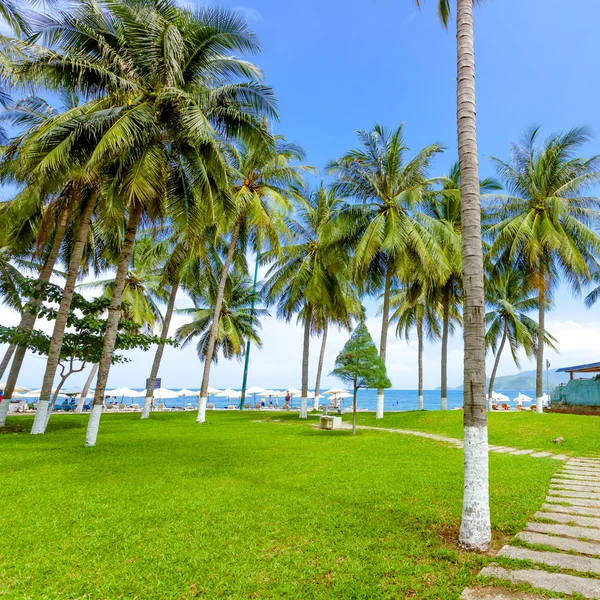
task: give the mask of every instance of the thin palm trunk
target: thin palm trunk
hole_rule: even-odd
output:
[[[326,346],[327,341],[328,323],[326,319],[323,329],[323,333],[320,352],[316,378],[315,385],[313,407],[314,411],[319,409],[319,402],[318,398],[320,390],[320,386]]]
[[[93,404],[86,434],[86,446],[95,446],[104,399],[105,392],[118,330],[119,321],[121,317],[121,310],[122,296],[126,281],[126,276],[128,271],[138,226],[141,214],[141,207],[140,203],[135,203],[130,209],[122,250],[114,281],[111,300],[109,307],[102,353],[99,363],[98,374]]]
[[[391,285],[393,273],[393,263],[391,259],[388,259],[388,263],[386,271],[382,317],[382,325],[380,343],[380,356],[384,363],[386,362],[387,340],[389,324],[390,298]],[[377,389],[377,396],[376,419],[381,419],[384,415],[384,389]]]
[[[310,343],[310,334],[312,322],[312,306],[307,303],[305,308],[304,323],[303,357],[302,362],[302,378],[301,393],[300,418],[304,419],[307,418],[308,386],[309,351]]]
[[[444,287],[442,302],[442,315],[443,323],[441,353],[441,404],[440,406],[441,410],[447,410],[447,372],[448,350],[449,329],[450,307],[450,289],[449,284]]]
[[[83,212],[79,220],[79,226],[71,257],[66,280],[55,322],[47,359],[45,372],[42,385],[38,407],[30,434],[41,434],[45,432],[48,421],[48,410],[52,392],[52,388],[58,367],[62,345],[78,276],[80,271],[83,254],[87,240],[98,191],[96,187],[85,200]]]
[[[37,289],[40,291],[44,284],[48,283],[53,272],[64,238],[70,215],[69,210],[64,210],[62,214],[56,230],[52,246],[37,281]],[[17,346],[13,359],[7,380],[4,392],[3,400],[0,404],[0,426],[4,426],[8,409],[23,362],[26,351],[26,345]],[[38,310],[42,302],[41,298],[35,298],[30,301],[29,306],[24,309],[20,320],[19,327],[22,331],[29,332],[33,330],[37,317]]]
[[[505,321],[502,339],[496,355],[493,368],[490,379],[488,391],[488,410],[492,410],[492,406],[493,400],[492,396],[493,394],[493,388],[497,371],[502,353],[505,345],[506,340],[508,336],[508,321]]]
[[[241,228],[242,222],[242,217],[240,216],[237,221],[231,238],[225,262],[223,266],[213,313],[213,319],[210,332],[204,366],[202,383],[199,396],[198,413],[196,422],[201,423],[205,422],[206,418],[207,393],[209,384],[210,371],[215,349],[221,311],[226,283],[229,272],[230,266],[233,260],[235,249]]]
[[[536,356],[537,361],[536,370],[536,413],[543,413],[543,379],[544,357],[545,316],[545,302],[546,298],[545,281],[541,276],[538,299],[539,303],[539,309]]]
[[[352,431],[354,436],[356,434],[357,420],[357,390],[356,379],[354,380],[353,399],[353,427]]]
[[[485,333],[484,277],[481,232],[481,214],[476,121],[473,0],[457,0],[457,115],[458,145],[461,181],[462,265],[464,288],[464,487],[462,515],[459,537],[459,545],[468,549],[487,550],[491,541],[491,531],[489,501],[487,414],[486,408]]]
[[[14,344],[10,344],[8,347],[6,352],[0,364],[0,380],[3,377],[17,346]]]
[[[417,323],[418,352],[418,410],[424,410],[423,385],[423,323],[420,318]]]
[[[164,350],[165,342],[160,342],[157,347],[147,386],[143,410],[140,418],[144,419],[149,417],[150,409],[153,396],[155,381],[158,373]],[[163,339],[167,338],[174,307],[179,282],[175,281],[172,286],[166,310],[161,333]]]
[[[91,370],[85,383],[76,408],[75,413],[82,413],[85,402],[90,388],[95,376],[97,375],[99,365],[97,363],[93,365]]]

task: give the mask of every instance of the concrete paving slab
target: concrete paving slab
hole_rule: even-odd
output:
[[[596,528],[600,529],[600,518],[589,517],[578,515],[548,511],[547,512],[539,511],[534,514],[534,518],[541,519],[549,519],[561,523],[567,524],[572,523],[585,528]]]
[[[532,454],[536,451],[530,449],[526,449],[524,450],[516,450],[513,452],[512,453],[516,455],[521,455]]]
[[[600,509],[573,505],[567,506],[551,503],[552,501],[542,506],[542,510],[554,512],[600,518]],[[551,500],[555,501],[558,499],[554,498]]]
[[[560,503],[564,502],[574,506],[578,506],[594,508],[600,508],[600,500],[596,500],[583,498],[579,498],[560,496],[555,496],[550,494],[546,499],[547,502]]]
[[[552,453],[544,451],[540,451],[542,452],[537,452],[530,455],[533,457],[547,457],[551,456]]]
[[[549,495],[560,497],[577,498],[584,498],[594,500],[600,500],[600,495],[592,492],[571,490],[567,489],[562,489],[550,488]]]
[[[543,551],[533,550],[526,548],[510,546],[504,546],[499,553],[499,556],[515,559],[528,560],[534,563],[560,568],[566,570],[571,570],[586,573],[600,574],[600,559],[583,556],[578,556],[556,552]],[[596,580],[596,585],[600,594],[600,580]]]
[[[547,600],[547,598],[539,595],[520,592],[513,592],[499,588],[489,586],[481,588],[466,588],[460,596],[460,600]]]
[[[559,490],[563,490],[583,492],[589,492],[597,494],[600,494],[600,482],[596,484],[596,483],[593,484],[585,482],[581,483],[566,483],[561,481],[551,480],[551,489]]]
[[[569,456],[564,454],[559,454],[555,455],[552,455],[551,458],[556,460],[567,461],[569,458]]]
[[[560,473],[556,473],[554,477],[566,480],[573,481],[577,481],[596,482],[600,481],[600,477],[576,475]]]
[[[541,533],[529,531],[519,532],[516,537],[522,541],[532,544],[546,545],[560,550],[592,556],[600,556],[600,544],[592,542]]]
[[[600,530],[593,527],[584,527],[561,524],[554,524],[534,522],[529,522],[526,527],[527,530],[538,533],[549,534],[556,536],[562,536],[572,538],[590,540],[600,542]]]
[[[541,570],[512,570],[495,566],[491,566],[483,569],[480,574],[482,576],[493,577],[510,581],[515,584],[529,584],[534,587],[568,595],[579,594],[587,599],[600,599],[600,581],[558,573],[551,573]]]

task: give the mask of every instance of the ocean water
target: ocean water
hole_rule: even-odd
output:
[[[385,390],[385,411],[410,411],[418,409],[418,390]],[[374,411],[376,407],[376,390],[359,390],[357,396],[357,405],[359,409]],[[424,390],[424,406],[426,410],[440,410],[440,390]],[[156,399],[154,405],[163,403],[168,407],[185,407],[189,405],[196,407],[197,397],[180,397],[182,398],[160,400]],[[461,408],[463,404],[463,392],[459,390],[448,390],[448,409]],[[211,396],[209,402],[214,404],[216,408],[225,408],[229,405],[239,405],[239,399],[233,399],[229,401],[225,398]],[[535,399],[535,392],[531,390],[505,390],[497,389],[496,391],[504,394],[512,400],[521,392]],[[132,403],[143,404],[143,398],[118,397],[116,401],[128,405]],[[273,405],[281,407],[285,402],[285,398],[272,398]],[[342,399],[342,407],[349,408],[352,404],[352,398]],[[254,395],[248,395],[245,403],[254,405]],[[300,398],[293,398],[292,407],[299,407]],[[261,402],[261,395],[256,393],[256,402]],[[327,398],[320,398],[320,404],[324,404]],[[517,403],[509,402],[509,406],[514,407]],[[270,398],[265,398],[268,406]],[[313,401],[309,399],[309,407]],[[108,397],[107,403],[112,400]]]

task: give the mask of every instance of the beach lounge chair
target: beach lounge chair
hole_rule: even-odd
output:
[[[532,404],[530,407],[531,410],[536,410],[537,408],[536,404]]]
[[[492,410],[499,410],[499,407],[497,403],[493,403],[495,404],[492,404]]]
[[[124,411],[128,408],[127,407],[124,403],[120,403],[118,406],[118,410],[123,411]]]
[[[208,409],[213,409],[214,411],[215,407],[215,404],[213,403],[209,403],[207,406]]]
[[[140,405],[138,404],[131,404],[131,409],[135,411],[139,411],[140,409]]]
[[[506,404],[502,404],[502,409],[505,410],[509,410],[509,406]]]
[[[167,409],[166,405],[163,403],[159,403],[157,406],[157,411],[166,411]]]

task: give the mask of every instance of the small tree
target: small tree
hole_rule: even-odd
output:
[[[335,367],[331,374],[346,382],[353,383],[353,435],[356,431],[357,389],[364,388],[386,389],[391,387],[391,383],[388,379],[384,362],[380,357],[372,338],[365,324],[361,322],[355,329],[350,338],[336,358]]]

